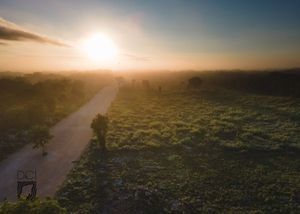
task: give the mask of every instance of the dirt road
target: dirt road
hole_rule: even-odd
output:
[[[17,170],[36,170],[37,178],[37,193],[38,197],[53,196],[65,179],[67,174],[73,166],[72,162],[78,159],[82,151],[88,143],[93,134],[89,124],[97,113],[105,113],[114,99],[118,91],[117,85],[111,85],[104,88],[93,97],[90,101],[75,112],[55,125],[51,130],[51,134],[54,136],[47,148],[48,154],[47,156],[43,157],[40,150],[33,150],[31,145],[26,146],[0,163],[0,202],[5,198],[12,201],[16,199],[17,185]]]

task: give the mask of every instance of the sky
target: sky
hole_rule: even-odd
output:
[[[102,69],[121,70],[156,70],[160,69],[169,70],[198,70],[221,69],[272,69],[300,67],[300,0],[170,0],[46,0],[0,0],[0,70],[8,70],[25,71]],[[97,33],[103,34],[111,39],[118,49],[118,53],[113,58],[96,60],[88,57],[81,47],[87,39]]]

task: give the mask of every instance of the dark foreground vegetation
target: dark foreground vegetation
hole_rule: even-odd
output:
[[[57,195],[60,204],[71,213],[300,213],[300,161],[299,157],[300,123],[300,100],[296,98],[267,96],[226,89],[206,83],[207,77],[202,77],[204,81],[200,89],[187,90],[181,83],[161,84],[162,78],[154,83],[150,80],[148,86],[144,87],[142,81],[136,80],[131,86],[123,87],[108,114],[109,122],[107,137],[108,152],[103,157],[95,138],[76,164],[69,177]],[[162,91],[157,90],[157,83],[163,86]]]
[[[36,199],[32,201],[30,200],[26,200],[22,198],[17,203],[5,202],[0,206],[0,214],[65,214],[66,212],[65,208],[60,207],[57,201],[52,199],[48,198],[44,200]]]
[[[81,73],[69,73],[64,75],[54,74],[49,74],[36,73],[16,76],[13,75],[9,76],[5,75],[0,78],[0,110],[1,114],[0,121],[0,161],[9,154],[28,143],[32,141],[30,132],[33,128],[38,126],[47,127],[51,126],[78,108],[88,100],[112,78],[109,74]]]

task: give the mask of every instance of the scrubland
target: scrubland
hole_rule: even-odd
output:
[[[148,89],[142,88],[137,79],[136,84],[129,83],[121,89],[107,116],[110,120],[107,138],[108,152],[105,156],[98,151],[96,139],[92,139],[91,143],[73,169],[57,196],[58,202],[70,212],[79,213],[269,213],[300,213],[300,161],[299,157],[300,137],[300,102],[298,98],[263,95],[258,93],[250,93],[245,90],[234,90],[211,84],[203,84],[199,90],[188,90],[181,84],[162,84],[162,93],[158,91],[155,83]]]

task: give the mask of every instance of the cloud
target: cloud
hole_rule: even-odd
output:
[[[141,61],[148,61],[151,59],[147,57],[136,56],[136,55],[124,53],[125,54],[121,54],[124,56],[132,60]]]
[[[19,26],[0,17],[0,39],[2,40],[15,41],[32,41],[36,42],[49,44],[66,47],[70,47],[69,45],[63,42],[56,39],[49,38],[49,37],[32,32],[29,31],[24,29]],[[7,44],[0,41],[0,45]]]

